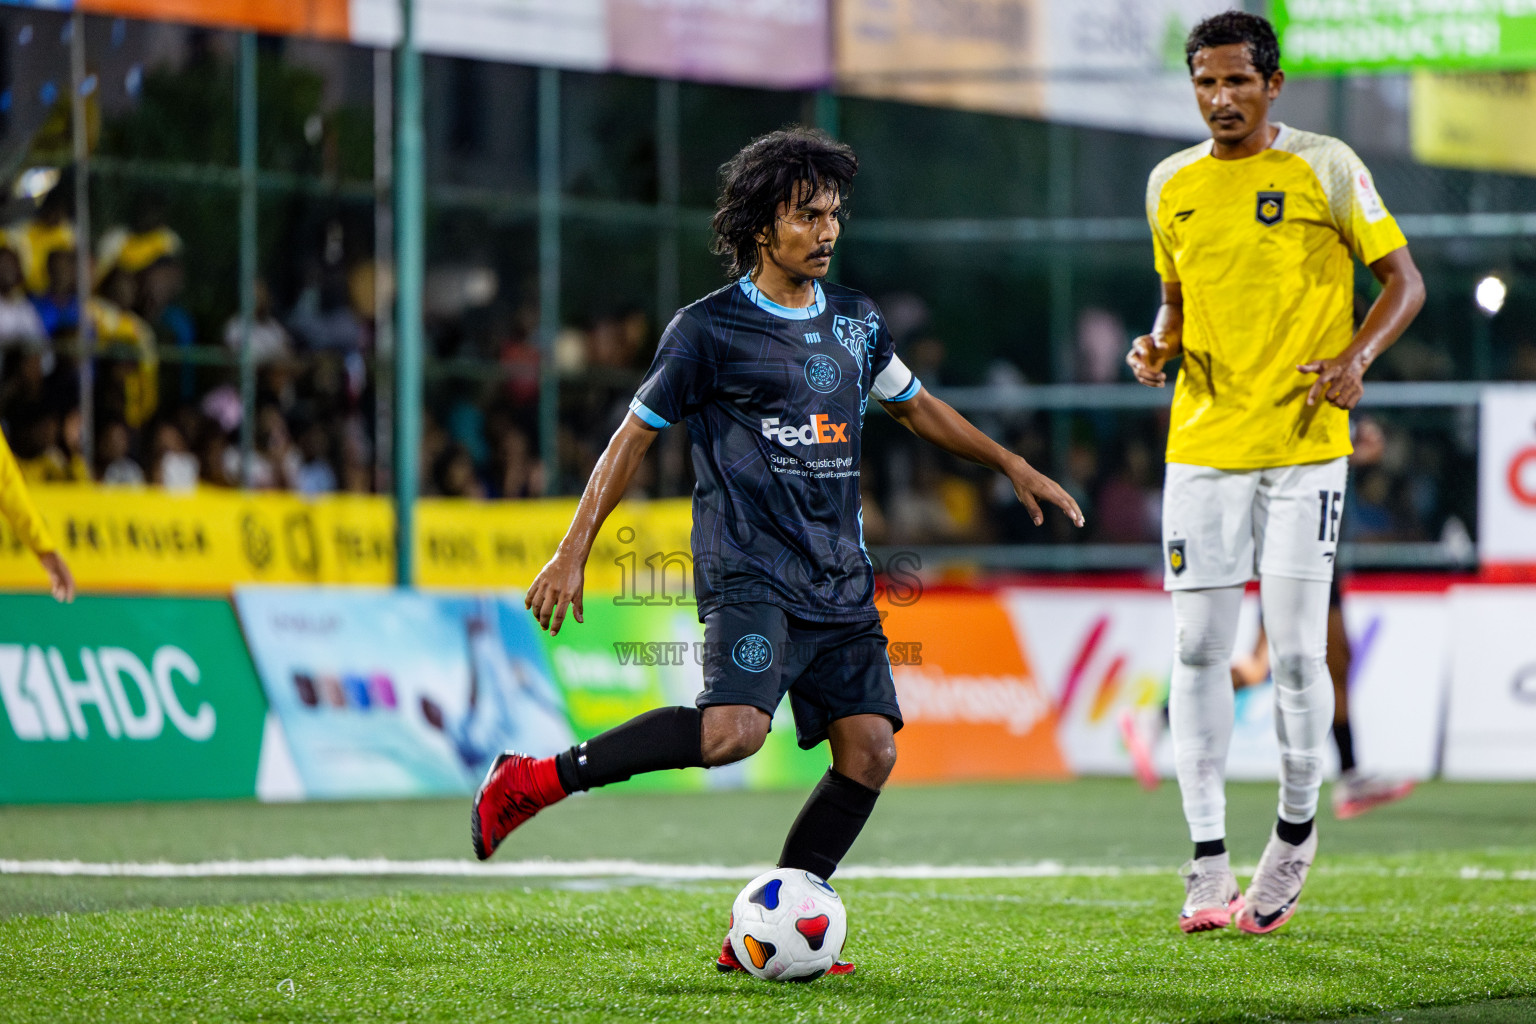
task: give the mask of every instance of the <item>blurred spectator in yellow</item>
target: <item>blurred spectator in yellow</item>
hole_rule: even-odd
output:
[[[183,244],[179,235],[164,223],[164,205],[160,197],[152,197],[143,204],[132,226],[114,226],[104,233],[97,247],[97,274],[99,279],[115,269],[121,269],[135,275],[164,257],[180,258]]]
[[[63,415],[63,422],[56,411],[49,409],[24,426],[18,437],[16,461],[23,479],[29,483],[89,483],[92,478],[89,468],[78,453],[81,422],[79,409],[70,409]]]
[[[159,358],[155,334],[147,323],[131,311],[137,299],[138,278],[122,268],[115,268],[101,280],[99,294],[92,299],[89,312],[96,339],[101,385],[97,400],[105,420],[121,419],[129,428],[138,429],[153,416],[159,402]]]
[[[62,250],[70,251],[72,261],[76,243],[75,228],[68,218],[69,201],[62,188],[55,186],[43,199],[34,217],[12,228],[9,233],[20,257],[25,285],[30,293],[39,295],[50,289],[52,277],[49,261],[53,254]]]

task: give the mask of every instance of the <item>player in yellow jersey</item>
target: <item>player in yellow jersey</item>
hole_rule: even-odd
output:
[[[58,601],[68,603],[74,599],[75,582],[67,565],[58,552],[56,543],[32,501],[15,458],[4,436],[0,434],[0,509],[19,539],[34,552],[48,576],[52,595]]]
[[[1183,356],[1172,408],[1164,499],[1165,588],[1172,592],[1176,629],[1169,718],[1177,773],[1196,855],[1183,867],[1187,897],[1178,922],[1185,933],[1226,927],[1235,916],[1240,929],[1261,935],[1283,925],[1293,913],[1318,842],[1314,822],[1334,697],[1325,657],[1329,597],[1350,446],[1348,412],[1361,398],[1363,372],[1405,330],[1423,303],[1423,282],[1363,163],[1343,142],[1269,121],[1269,109],[1284,85],[1275,33],[1262,17],[1230,10],[1197,24],[1185,44],[1194,91],[1213,138],[1162,161],[1150,178],[1146,204],[1163,296],[1152,332],[1135,340],[1127,360],[1140,383],[1165,387],[1167,361]],[[1269,639],[1281,757],[1279,817],[1245,897],[1232,873],[1225,845],[1224,770],[1235,708],[1229,668],[1244,586],[1257,573]],[[1357,332],[1352,326],[1353,258],[1367,264],[1383,289]]]

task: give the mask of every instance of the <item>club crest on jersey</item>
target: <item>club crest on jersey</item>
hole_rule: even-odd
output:
[[[873,354],[879,322],[878,314],[871,312],[862,321],[839,315],[835,316],[833,322],[833,331],[838,341],[853,357],[857,366],[861,368]]]
[[[1257,193],[1256,212],[1256,219],[1261,223],[1267,226],[1272,226],[1282,220],[1284,216],[1285,200],[1285,193],[1281,191],[1262,191]]]
[[[1181,575],[1187,567],[1186,548],[1186,541],[1182,539],[1168,541],[1167,553],[1169,568],[1175,576]]]
[[[805,379],[811,388],[820,394],[828,394],[836,390],[840,383],[840,369],[836,360],[826,354],[815,354],[806,362],[804,370]]]

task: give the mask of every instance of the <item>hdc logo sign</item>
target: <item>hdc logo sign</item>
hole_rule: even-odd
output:
[[[1485,388],[1482,395],[1479,461],[1479,555],[1485,564],[1536,565],[1536,385],[1512,385]]]
[[[88,739],[95,724],[111,739],[152,740],[160,738],[167,721],[187,739],[203,743],[215,735],[216,710],[206,701],[189,708],[175,689],[178,677],[182,686],[199,684],[202,675],[194,659],[177,646],[159,646],[147,666],[135,653],[121,647],[79,648],[76,670],[58,647],[0,643],[0,699],[16,739],[26,741]]]

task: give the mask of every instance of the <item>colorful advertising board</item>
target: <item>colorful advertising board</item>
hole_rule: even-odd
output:
[[[382,496],[335,495],[310,500],[295,495],[206,488],[182,495],[159,490],[80,486],[33,487],[32,494],[84,591],[222,593],[245,583],[390,584],[394,578],[394,519],[392,502]],[[428,498],[418,503],[416,544],[419,581],[424,587],[526,587],[557,548],[577,505],[574,498],[491,503]],[[647,599],[692,592],[690,549],[691,509],[687,499],[625,503],[611,517],[594,545],[586,583],[593,592],[643,594]],[[0,516],[0,588],[42,590],[47,581],[36,560]]]
[[[42,596],[0,594],[0,803],[251,797],[255,793],[266,706],[231,608],[224,600],[87,597],[65,606]]]
[[[1358,0],[1273,0],[1270,14],[1278,33],[1287,72],[1329,74],[1413,69],[1464,70],[1518,69],[1536,67],[1536,5],[1520,0]]]
[[[1127,775],[1131,768],[1120,732],[1120,718],[1129,711],[1145,736],[1155,736],[1154,760],[1164,778],[1173,777],[1173,757],[1162,714],[1172,662],[1173,622],[1171,600],[1159,590],[1063,588],[1005,590],[1001,594],[1026,657],[1036,666],[1041,687],[1058,716],[1057,739],[1069,770],[1075,774]],[[1354,653],[1350,690],[1357,748],[1367,769],[1401,777],[1428,778],[1436,769],[1441,705],[1447,680],[1450,645],[1443,594],[1399,593],[1349,592],[1344,608]],[[1232,779],[1275,779],[1279,755],[1275,732],[1272,682],[1239,691],[1227,772]],[[1237,655],[1252,651],[1258,634],[1259,601],[1252,593],[1245,601],[1234,650]]]
[[[635,74],[791,89],[820,88],[831,79],[829,14],[826,0],[608,0],[606,17],[608,47],[612,70]]]
[[[703,685],[699,648],[704,636],[693,606],[616,603],[588,596],[583,625],[569,620],[557,638],[541,633],[517,593],[459,595],[390,590],[253,587],[237,590],[236,606],[283,741],[264,750],[262,796],[269,799],[403,797],[470,793],[501,750],[550,755],[658,706],[690,704]],[[630,782],[631,788],[666,790],[811,784],[827,767],[825,751],[799,751],[786,704],[776,717],[766,748],[744,763],[720,769],[656,773]]]
[[[1499,385],[1483,388],[1480,406],[1478,530],[1479,557],[1484,565],[1536,565],[1536,385]]]
[[[1474,780],[1536,779],[1536,635],[1531,628],[1536,619],[1536,586],[1459,586],[1450,593],[1450,620],[1456,639],[1451,691],[1447,715],[1443,772],[1447,779]]]

